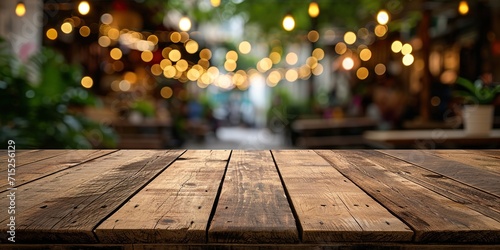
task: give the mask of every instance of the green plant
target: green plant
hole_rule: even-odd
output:
[[[8,43],[0,38],[0,106],[2,110],[0,117],[0,141],[15,140],[18,148],[82,148],[103,147],[110,148],[116,146],[116,136],[113,130],[105,125],[91,120],[79,113],[71,110],[79,110],[81,107],[98,104],[97,99],[90,93],[79,85],[82,73],[80,67],[67,64],[61,54],[46,48],[42,48],[41,52],[32,57],[28,62],[20,62],[13,54]]]
[[[138,100],[134,102],[131,107],[131,110],[139,112],[143,117],[154,117],[155,113],[155,109],[154,105],[150,102],[146,100]]]
[[[463,98],[464,102],[470,104],[477,104],[482,105],[491,104],[495,99],[500,92],[500,85],[492,86],[485,85],[481,80],[477,80],[474,84],[473,82],[467,79],[459,77],[456,81],[457,85],[462,87],[462,89],[456,89],[454,93],[457,96]]]

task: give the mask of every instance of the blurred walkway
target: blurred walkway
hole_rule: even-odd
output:
[[[197,141],[192,139],[187,142],[181,147],[187,149],[245,149],[250,150],[273,149],[278,149],[291,148],[291,146],[285,143],[285,139],[283,134],[274,134],[266,129],[262,129],[238,127],[223,127],[218,129],[216,138],[214,135],[209,135],[202,141]]]

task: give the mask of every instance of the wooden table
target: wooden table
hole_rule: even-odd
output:
[[[380,148],[415,148],[419,149],[454,148],[485,148],[496,149],[500,147],[500,129],[495,129],[491,131],[489,135],[468,135],[461,129],[456,129],[452,130],[448,129],[434,129],[432,130],[403,130],[381,131],[367,131],[363,134],[364,142],[373,147]]]
[[[3,226],[0,248],[7,249],[51,247],[59,249],[96,247],[124,249],[159,249],[163,247],[179,249],[261,248],[290,249],[329,247],[342,247],[362,249],[377,247],[404,247],[408,249],[434,249],[438,247],[453,249],[500,249],[500,150],[445,150],[437,151],[395,150],[277,150],[267,151],[215,150],[32,150],[16,152],[15,190],[7,190],[7,164],[1,164],[2,206],[0,217]],[[5,226],[10,220],[7,209],[10,192],[15,192],[15,244],[9,244]],[[0,162],[7,163],[7,154],[4,150],[0,157]]]

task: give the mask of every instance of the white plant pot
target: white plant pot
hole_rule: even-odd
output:
[[[487,135],[491,132],[493,121],[493,111],[494,113],[493,105],[464,105],[463,116],[464,127],[466,135]]]

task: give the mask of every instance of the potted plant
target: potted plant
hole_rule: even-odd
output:
[[[465,132],[468,135],[485,135],[489,134],[492,128],[494,111],[493,103],[495,99],[500,92],[500,85],[488,84],[487,86],[483,81],[479,79],[474,82],[464,78],[458,77],[456,83],[463,88],[459,90],[455,90],[456,95],[460,96],[464,102],[464,107],[462,116]]]

